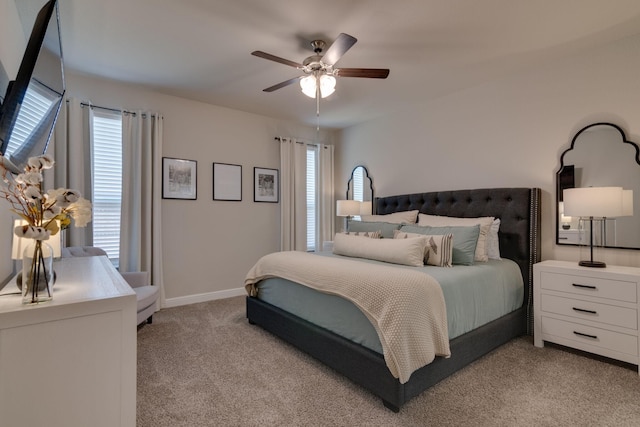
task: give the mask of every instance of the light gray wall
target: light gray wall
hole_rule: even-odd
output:
[[[640,142],[640,77],[640,35],[586,51],[579,55],[566,58],[427,102],[379,119],[342,130],[336,153],[336,191],[344,192],[349,173],[356,164],[365,164],[373,178],[377,196],[439,190],[493,187],[539,187],[543,189],[542,246],[543,259],[579,260],[579,250],[555,245],[555,174],[559,166],[559,155],[568,147],[574,134],[585,125],[597,121],[611,121],[623,127],[631,140]],[[640,266],[640,253],[636,251],[607,250],[602,252],[606,263]]]
[[[311,140],[316,136],[314,128],[158,93],[119,83],[67,73],[67,94],[83,100],[89,100],[96,105],[132,109],[138,108],[161,112],[164,117],[164,137],[163,156],[197,160],[197,200],[162,200],[164,277],[167,298],[172,305],[228,295],[225,291],[242,289],[246,273],[260,256],[280,249],[280,204],[253,202],[253,167],[261,167],[279,169],[279,145],[273,138],[278,135],[299,137]],[[242,202],[212,201],[212,166],[213,162],[236,164],[242,165]],[[323,136],[330,143],[333,138],[330,132]]]

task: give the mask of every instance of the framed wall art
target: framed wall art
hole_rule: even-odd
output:
[[[254,202],[266,202],[277,203],[279,198],[279,186],[278,171],[277,169],[273,169],[254,167]]]
[[[178,199],[195,200],[197,197],[197,161],[164,157],[162,159],[162,199]]]
[[[213,200],[228,201],[242,201],[242,166],[233,164],[219,163],[213,162]]]

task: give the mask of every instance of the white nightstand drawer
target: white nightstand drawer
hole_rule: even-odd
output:
[[[572,317],[579,319],[584,319],[605,324],[614,325],[637,330],[637,310],[629,308],[574,299],[561,297],[544,293],[541,297],[541,310],[544,312],[549,312]]]
[[[542,316],[541,321],[542,333],[546,335],[555,336],[595,347],[599,347],[603,349],[626,354],[634,356],[638,356],[638,340],[637,336],[629,335],[615,332],[598,328],[590,327],[579,324]]]
[[[584,295],[628,302],[636,302],[637,298],[637,286],[636,282],[600,278],[550,272],[542,272],[540,287],[544,289],[566,292],[579,295]]]

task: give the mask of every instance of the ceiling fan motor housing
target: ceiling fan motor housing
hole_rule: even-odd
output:
[[[320,54],[324,49],[326,45],[326,43],[322,40],[315,40],[311,42],[311,47],[312,45],[313,50],[316,54]]]
[[[389,69],[357,68],[334,68],[339,59],[357,42],[357,38],[341,32],[328,49],[325,52],[326,42],[322,40],[312,40],[311,45],[315,54],[307,58],[301,63],[282,58],[262,51],[253,51],[252,55],[293,67],[301,71],[307,76],[313,76],[316,80],[324,78],[325,83],[333,83],[330,90],[327,86],[327,91],[332,92],[335,85],[335,77],[348,77],[371,78],[386,79],[389,73]],[[302,76],[292,78],[262,90],[265,92],[271,92],[301,81],[306,76]]]

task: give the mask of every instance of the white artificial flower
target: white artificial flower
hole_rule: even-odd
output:
[[[50,236],[49,231],[42,227],[38,227],[29,225],[23,225],[15,227],[14,232],[15,235],[22,238],[28,238],[38,240],[48,240]]]
[[[74,221],[76,227],[85,227],[91,220],[92,214],[91,203],[87,200],[83,198],[79,198],[76,202],[72,204],[69,208],[70,213]]]
[[[54,205],[49,207],[43,211],[43,219],[48,220],[55,218],[58,215],[62,212],[62,208],[58,206]]]
[[[38,200],[42,198],[42,195],[38,187],[32,186],[28,186],[24,192],[24,195],[27,200],[31,200],[32,201]]]
[[[58,195],[56,198],[56,202],[62,206],[68,206],[69,203],[74,203],[80,199],[80,193],[74,190],[65,189],[62,194]]]
[[[32,157],[28,159],[28,165],[31,167],[39,170],[44,169],[50,169],[55,163],[54,159],[50,156],[45,154],[37,157]]]
[[[20,174],[16,177],[16,182],[23,183],[29,185],[39,185],[43,180],[43,175],[39,172],[24,172],[26,173]]]
[[[51,189],[47,191],[45,198],[48,200],[56,200],[56,199],[67,191],[67,189],[63,188],[60,188],[56,189]]]

